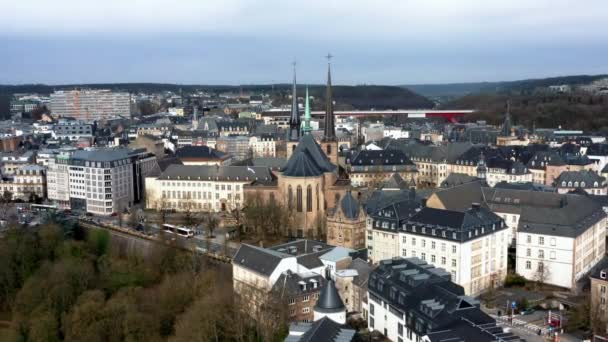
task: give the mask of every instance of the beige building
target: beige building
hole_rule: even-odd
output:
[[[46,198],[46,167],[37,165],[25,165],[20,167],[16,170],[14,175],[9,178],[5,179],[0,182],[0,188],[1,194],[7,193],[7,192],[12,194],[12,200],[19,199],[27,201],[36,197],[41,199]]]
[[[591,310],[590,315],[594,330],[601,335],[605,335],[608,331],[608,269],[604,267],[596,270],[590,276],[591,285],[590,292],[590,306]]]
[[[416,166],[406,155],[403,151],[397,150],[361,150],[351,157],[347,157],[346,161],[352,185],[356,187],[368,187],[375,188],[380,184],[390,179],[394,174],[398,174],[401,178],[415,184],[418,172]]]
[[[334,209],[328,209],[327,222],[327,243],[334,246],[339,246],[352,249],[358,249],[365,248],[365,212],[359,203],[352,195],[349,190]]]

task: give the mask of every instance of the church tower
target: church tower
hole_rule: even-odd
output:
[[[296,78],[296,72],[295,61],[293,64],[293,78],[292,93],[292,97],[291,114],[289,122],[289,137],[288,137],[290,141],[298,141],[300,137],[301,122],[300,117],[297,101]]]
[[[302,130],[303,134],[308,134],[312,131],[312,127],[310,126],[311,114],[310,108],[309,101],[308,87],[306,87],[305,108],[304,124]]]
[[[326,107],[325,120],[324,133],[321,145],[324,152],[333,164],[338,164],[338,142],[335,133],[335,127],[333,105],[333,100],[331,78],[331,61],[332,55],[328,54],[326,57],[328,60],[327,84],[326,89]]]

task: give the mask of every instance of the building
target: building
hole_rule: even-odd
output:
[[[249,136],[249,129],[248,124],[244,122],[223,121],[219,121],[216,123],[217,127],[219,136],[224,137],[240,135],[241,136]]]
[[[12,195],[12,199],[14,200],[18,199],[26,201],[36,199],[42,199],[46,198],[46,188],[47,184],[46,177],[46,167],[38,165],[29,164],[19,167],[12,176],[3,178],[0,184],[0,190],[3,194],[8,192]]]
[[[53,128],[52,137],[55,139],[66,139],[72,141],[76,141],[83,137],[90,139],[94,137],[96,125],[92,122],[88,122],[68,120],[60,120]]]
[[[48,198],[61,207],[76,210],[82,210],[93,214],[108,215],[121,212],[129,208],[134,204],[142,200],[144,191],[143,187],[145,176],[158,171],[158,166],[155,156],[142,150],[133,150],[125,148],[118,148],[114,149],[78,150],[58,154],[50,162],[47,176]]]
[[[344,269],[335,271],[334,276],[336,287],[341,295],[348,313],[364,313],[364,307],[367,302],[367,286],[370,272],[373,270],[373,266],[362,259],[358,258],[354,260]]]
[[[267,167],[231,166],[207,165],[171,165],[158,176],[154,176],[146,178],[146,207],[150,209],[168,208],[182,211],[186,210],[205,211],[225,211],[243,207],[244,201],[244,189],[246,185],[254,183],[265,184],[276,184],[276,178]]]
[[[450,281],[450,273],[440,268],[436,268],[417,258],[396,258],[381,261],[376,269],[370,275],[368,287],[368,312],[367,319],[369,329],[378,331],[392,341],[406,342],[423,341],[442,341],[446,338],[457,341],[496,341],[503,340],[515,341],[517,338],[497,327],[494,319],[482,311],[478,301],[466,295],[464,288]],[[493,331],[495,335],[490,339],[486,337]]]
[[[51,97],[50,109],[54,116],[59,117],[69,117],[86,121],[97,121],[119,116],[131,117],[131,109],[130,94],[125,92],[114,92],[110,90],[64,90],[52,92]]]
[[[365,213],[361,205],[352,195],[349,190],[334,208],[328,209],[327,220],[327,244],[353,249],[358,249],[365,248],[365,238],[366,234],[365,227]]]
[[[590,309],[591,307],[590,318],[591,322],[601,335],[605,335],[608,330],[608,309],[607,305],[608,299],[608,268],[604,267],[599,267],[590,274]]]
[[[501,160],[497,161],[491,160],[487,160],[487,170],[485,180],[489,186],[494,186],[498,183],[502,182],[513,183],[519,183],[532,182],[533,178],[533,174],[521,162],[508,160]]]
[[[175,156],[181,161],[183,165],[229,165],[231,161],[230,155],[207,146],[185,146],[180,148],[176,151]]]
[[[577,282],[585,277],[590,269],[596,265],[605,255],[606,233],[606,215],[601,206],[592,199],[584,195],[567,195],[549,194],[560,196],[560,203],[556,205],[548,202],[530,211],[527,207],[520,217],[517,232],[516,261],[516,269],[517,273],[528,279],[577,291]]]
[[[478,204],[474,204],[471,208],[462,212],[425,208],[407,218],[400,220],[392,219],[394,211],[386,210],[368,220],[368,249],[375,251],[381,249],[380,253],[374,252],[372,261],[376,263],[380,260],[397,257],[416,257],[447,270],[451,275],[451,280],[462,286],[468,295],[476,295],[488,289],[501,285],[507,275],[507,253],[509,241],[509,233],[506,226],[500,217]]]
[[[577,190],[582,190],[592,195],[606,195],[608,192],[608,185],[605,177],[600,176],[596,171],[583,170],[581,171],[563,171],[555,181],[555,186],[560,194],[566,193]]]
[[[313,323],[303,323],[291,324],[289,330],[289,334],[283,342],[348,342],[355,341],[356,331],[341,324],[337,323],[329,318],[325,317]]]
[[[262,135],[251,136],[249,139],[250,147],[252,154],[254,158],[265,157],[269,157],[273,158],[276,157],[276,143],[274,135],[270,134],[260,134]]]
[[[393,176],[396,172],[402,179],[410,180],[415,184],[417,173],[416,165],[400,150],[361,150],[351,157],[346,159],[346,163],[348,166],[348,170],[352,185],[356,187],[366,186],[374,188],[379,184]]]
[[[234,161],[244,160],[251,156],[251,151],[249,145],[249,137],[242,135],[234,135],[230,136],[222,136],[217,138],[215,148],[220,151],[224,152],[230,155]]]
[[[321,289],[326,282],[323,276],[315,273],[309,272],[298,274],[288,270],[281,274],[273,286],[271,291],[273,296],[279,299],[279,302],[287,305],[287,312],[289,321],[294,322],[314,322],[314,307],[319,298]]]

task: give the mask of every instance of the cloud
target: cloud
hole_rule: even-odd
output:
[[[377,0],[373,1],[353,0],[334,1],[328,0],[291,1],[277,0],[110,0],[96,1],[74,0],[20,0],[3,2],[0,6],[0,31],[16,34],[82,34],[93,33],[110,35],[127,34],[199,33],[259,37],[296,37],[322,40],[343,39],[351,41],[361,39],[397,40],[410,39],[441,39],[447,37],[485,37],[499,34],[520,39],[530,37],[606,36],[605,24],[608,16],[608,0],[592,0],[577,4],[567,0],[498,0],[494,1],[452,0]]]

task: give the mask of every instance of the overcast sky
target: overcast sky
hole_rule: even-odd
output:
[[[323,56],[331,51],[334,84],[404,84],[491,81],[578,74],[608,73],[608,0],[569,1],[563,0],[475,0],[348,0],[342,1],[320,0],[172,0],[0,0],[0,84],[28,83],[159,82],[194,84],[240,84],[289,82],[291,77],[291,61],[298,60],[298,79],[303,83],[324,83],[326,62]]]

